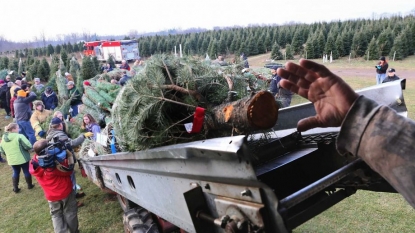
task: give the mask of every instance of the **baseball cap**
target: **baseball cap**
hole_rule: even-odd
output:
[[[72,81],[67,81],[69,82],[65,85],[74,85],[74,82]]]
[[[55,118],[52,118],[51,123],[51,125],[57,125],[62,123],[62,120],[57,117],[53,117]]]
[[[395,69],[393,68],[391,68],[387,71],[390,72],[395,72]]]
[[[269,68],[276,70],[279,68],[281,68],[281,66],[277,66],[275,65]]]

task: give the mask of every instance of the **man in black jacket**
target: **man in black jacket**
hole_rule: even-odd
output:
[[[5,118],[8,119],[10,118],[10,105],[9,101],[11,101],[7,99],[7,93],[9,90],[7,83],[4,82],[4,80],[0,80],[0,101],[1,103],[0,107],[5,109],[6,113],[6,114]]]
[[[397,80],[401,79],[399,77],[395,75],[395,70],[394,68],[390,68],[388,71],[388,76],[384,79],[382,83],[384,83]]]

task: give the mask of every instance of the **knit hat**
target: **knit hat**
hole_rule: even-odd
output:
[[[88,81],[84,81],[83,85],[84,84],[86,86],[91,86],[90,82]]]
[[[20,97],[26,97],[27,95],[26,91],[22,90],[18,90],[20,91],[17,91],[17,96]]]
[[[4,80],[0,80],[0,84],[4,84],[5,83]]]
[[[384,56],[381,56],[379,60],[384,61],[386,60]]]
[[[60,118],[56,117],[54,117],[53,119],[52,117],[51,124],[52,125],[57,125],[62,123],[62,120]]]

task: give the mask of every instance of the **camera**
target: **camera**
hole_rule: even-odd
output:
[[[67,150],[73,151],[69,140],[65,139],[66,140],[62,140],[57,136],[53,138],[52,143],[48,143],[48,145],[38,156],[38,162],[40,167],[45,168],[52,168],[56,167],[56,161],[60,163],[64,161],[67,157]]]

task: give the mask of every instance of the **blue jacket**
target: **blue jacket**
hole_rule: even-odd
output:
[[[55,92],[50,93],[52,94],[46,94],[45,92],[43,93],[42,94],[41,99],[44,105],[45,105],[45,109],[50,110],[54,110],[58,105],[58,98]]]
[[[291,98],[292,94],[291,91],[284,89],[283,88],[279,86],[279,82],[280,82],[282,78],[281,77],[277,75],[273,75],[270,84],[270,88],[269,90],[274,96],[278,94],[280,98]]]

